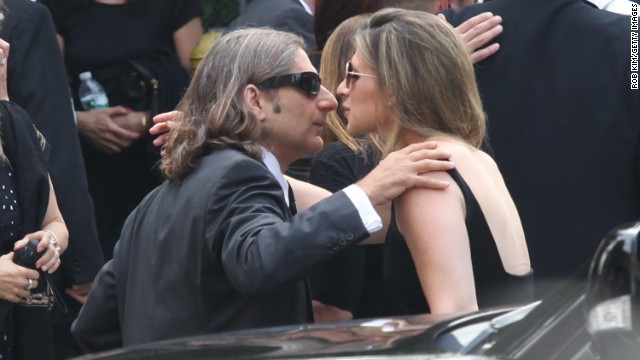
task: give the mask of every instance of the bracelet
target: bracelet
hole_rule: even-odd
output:
[[[61,252],[61,248],[59,244],[59,241],[56,235],[52,231],[48,229],[45,229],[41,231],[43,231],[51,235],[52,239],[49,242],[50,244],[54,246],[54,247],[58,252],[59,253]]]
[[[146,128],[147,126],[147,117],[144,113],[141,120],[141,121],[143,128]]]

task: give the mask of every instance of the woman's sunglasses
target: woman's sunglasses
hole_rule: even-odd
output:
[[[357,80],[362,76],[371,77],[375,77],[375,75],[369,74],[360,73],[353,71],[353,66],[351,62],[347,62],[346,67],[345,77],[346,87],[348,89],[350,89],[353,82]]]
[[[296,73],[275,76],[267,79],[257,84],[257,86],[268,88],[276,88],[286,86],[293,86],[305,92],[310,96],[314,96],[319,94],[321,85],[321,80],[318,74],[314,72],[302,72]]]

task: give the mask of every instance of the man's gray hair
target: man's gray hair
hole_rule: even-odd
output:
[[[199,157],[214,148],[235,148],[245,152],[253,158],[260,159],[261,153],[257,144],[265,138],[265,131],[244,104],[243,93],[247,84],[256,84],[270,77],[287,73],[293,66],[297,53],[304,48],[304,41],[294,34],[265,28],[239,29],[223,36],[215,42],[197,67],[190,85],[178,107],[184,115],[182,121],[176,123],[165,146],[167,155],[163,158],[161,168],[168,179],[181,180],[193,170]]]

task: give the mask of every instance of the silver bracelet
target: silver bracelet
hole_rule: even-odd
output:
[[[54,246],[54,247],[58,252],[59,254],[61,251],[61,247],[60,247],[58,238],[55,233],[48,229],[41,230],[51,235],[52,239],[49,242],[50,244]]]

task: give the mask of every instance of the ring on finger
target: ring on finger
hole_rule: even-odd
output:
[[[0,65],[6,65],[8,60],[7,61],[7,57],[5,57],[1,60],[0,61]]]
[[[30,290],[34,288],[34,283],[32,279],[31,278],[27,278],[28,284],[26,288],[26,290]]]

